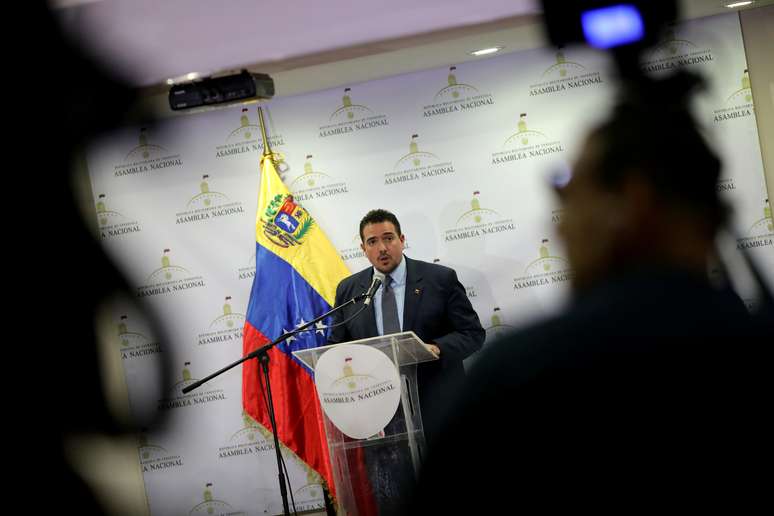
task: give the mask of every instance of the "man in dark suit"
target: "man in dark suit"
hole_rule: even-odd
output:
[[[371,210],[360,222],[361,247],[373,266],[347,278],[338,285],[336,295],[336,306],[369,289],[375,269],[388,277],[376,293],[371,307],[348,323],[334,328],[329,339],[331,343],[338,343],[405,331],[412,331],[427,344],[439,360],[418,365],[418,383],[421,409],[426,440],[430,446],[440,431],[440,421],[451,391],[464,379],[463,360],[482,347],[485,337],[485,332],[454,270],[447,267],[411,259],[403,255],[405,239],[396,216],[385,210]],[[360,309],[360,304],[339,311],[334,318],[334,324],[347,319]]]

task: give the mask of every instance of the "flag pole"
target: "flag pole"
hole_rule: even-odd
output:
[[[277,425],[276,426],[275,410],[270,382],[268,349],[261,348],[263,351],[259,353],[252,353],[248,356],[253,356],[257,357],[264,374],[267,406],[267,410],[272,430],[278,470],[278,479],[281,497],[283,505],[284,515],[289,516],[290,514],[286,484]],[[271,159],[276,168],[275,154],[271,151],[269,140],[267,136],[262,107],[258,104],[257,109],[263,145],[263,149],[262,160],[267,159]],[[263,388],[260,384],[260,376],[258,377],[259,391]]]
[[[265,158],[269,157],[274,163],[276,167],[277,164],[275,157],[277,155],[271,150],[270,143],[266,131],[264,118],[263,111],[260,105],[257,108],[263,146],[263,152],[262,156]]]

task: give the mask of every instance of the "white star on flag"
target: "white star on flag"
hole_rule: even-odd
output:
[[[284,341],[289,344],[291,342],[295,340],[297,340],[295,336],[290,336]],[[283,335],[290,333],[291,332],[283,328]]]
[[[316,328],[315,333],[319,333],[322,335],[324,335],[327,328],[327,327],[322,321],[318,321],[315,325]]]

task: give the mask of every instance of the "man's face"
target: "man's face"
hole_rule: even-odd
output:
[[[598,280],[614,267],[620,248],[624,244],[623,235],[626,228],[625,201],[620,193],[603,187],[598,180],[600,154],[602,150],[599,138],[589,137],[574,167],[572,178],[566,186],[558,191],[566,212],[559,227],[559,232],[565,243],[570,263],[575,273],[573,284],[574,288],[584,288]]]
[[[379,271],[385,274],[389,274],[400,264],[404,247],[405,235],[398,235],[395,227],[393,223],[386,221],[384,222],[374,223],[364,226],[363,231],[361,247],[371,264]]]

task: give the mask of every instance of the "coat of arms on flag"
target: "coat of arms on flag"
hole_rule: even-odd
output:
[[[314,220],[305,209],[295,203],[292,194],[277,194],[270,202],[264,214],[265,218],[260,218],[264,225],[264,234],[273,243],[284,248],[294,245],[299,245],[303,243],[303,239],[306,234],[314,225]]]

